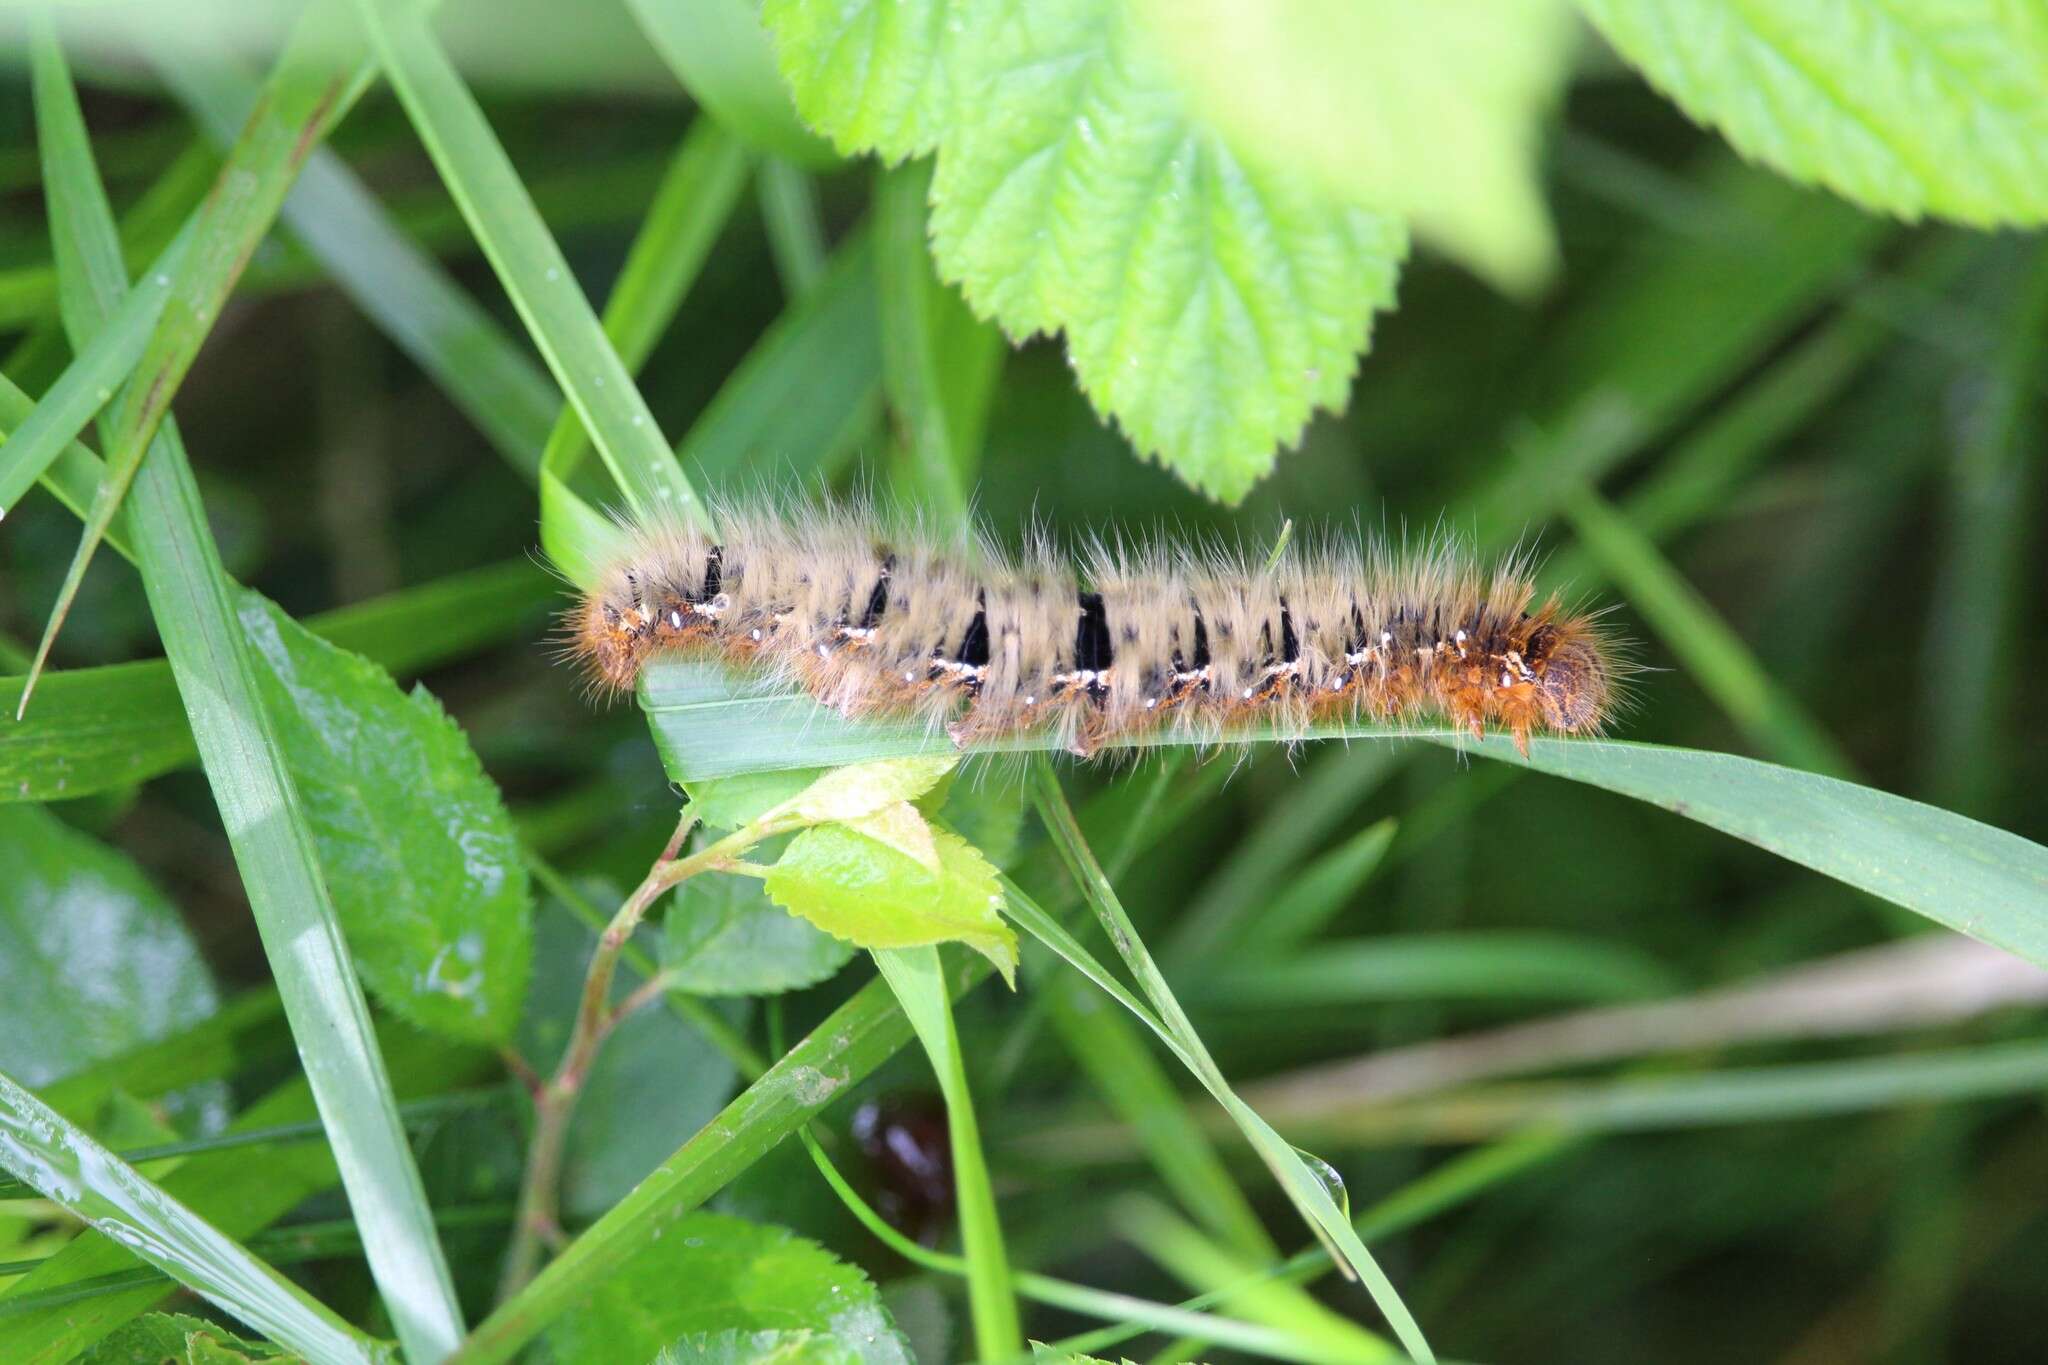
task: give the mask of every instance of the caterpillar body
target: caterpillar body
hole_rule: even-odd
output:
[[[717,537],[673,518],[627,524],[621,553],[568,616],[566,648],[600,691],[630,690],[650,657],[697,653],[772,671],[846,714],[913,714],[943,728],[960,747],[1020,732],[1044,733],[1084,757],[1116,738],[1165,727],[1202,742],[1257,724],[1285,738],[1319,722],[1365,719],[1404,724],[1440,719],[1478,736],[1491,727],[1508,732],[1525,754],[1531,733],[1596,733],[1612,715],[1618,670],[1615,647],[1594,616],[1536,596],[1526,561],[1514,556],[1489,571],[1444,537],[1411,552],[1374,538],[1285,552],[1266,565],[1229,551],[1095,543],[1074,565],[1039,537],[1011,555],[980,533],[946,537],[912,521],[886,524],[865,506],[788,508],[741,504],[716,508]]]

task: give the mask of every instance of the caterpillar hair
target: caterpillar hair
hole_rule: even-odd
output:
[[[845,714],[910,713],[942,727],[960,747],[1020,732],[1045,734],[1084,757],[1116,739],[1167,727],[1194,741],[1213,741],[1255,724],[1285,738],[1320,722],[1367,719],[1406,726],[1438,719],[1479,736],[1490,727],[1510,734],[1525,756],[1531,733],[1595,734],[1614,714],[1618,653],[1596,618],[1553,597],[1537,605],[1528,561],[1514,555],[1489,571],[1447,536],[1410,551],[1373,536],[1281,553],[1269,565],[1223,549],[1094,543],[1077,566],[1056,554],[1041,534],[1010,555],[983,534],[942,535],[914,521],[886,522],[865,505],[781,508],[758,502],[716,508],[717,537],[672,518],[628,523],[622,552],[568,616],[567,648],[600,692],[631,689],[649,658],[668,654],[717,657],[783,677]]]

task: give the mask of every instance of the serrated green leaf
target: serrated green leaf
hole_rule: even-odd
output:
[[[917,807],[906,801],[900,801],[858,818],[844,821],[846,827],[908,856],[926,870],[935,873],[942,872],[931,827]]]
[[[956,755],[874,760],[828,771],[786,803],[786,813],[813,822],[853,821],[870,816],[892,805],[915,800],[931,789],[959,762]]]
[[[947,127],[952,112],[946,55],[951,43],[946,0],[855,0],[852,4],[818,3],[813,0],[766,0],[761,9],[801,117],[849,155],[872,150],[892,162],[932,150]]]
[[[935,876],[906,855],[840,825],[824,825],[800,833],[768,873],[764,886],[776,903],[834,935],[864,948],[910,947],[960,941],[986,956],[1009,980],[1014,974],[1017,952],[1015,935],[997,913],[1001,895],[994,870],[977,851],[956,835],[934,831],[942,871]]]
[[[910,1365],[908,1353],[867,1276],[813,1243],[783,1230],[700,1211],[665,1227],[662,1241],[602,1284],[578,1310],[563,1316],[544,1336],[545,1354],[556,1365],[607,1365],[650,1359],[693,1338],[723,1333],[813,1332],[844,1345],[861,1365]],[[716,1360],[722,1357],[685,1355],[680,1360]]]
[[[78,1365],[187,1365],[229,1365],[233,1362],[260,1361],[284,1361],[293,1359],[269,1344],[248,1342],[213,1322],[184,1314],[151,1313],[121,1327],[80,1357]]]
[[[1118,0],[850,0],[773,0],[763,9],[801,111],[844,148],[872,148],[892,158],[936,147],[931,235],[941,273],[1015,338],[1064,330],[1081,388],[1145,452],[1209,495],[1235,502],[1272,467],[1276,447],[1296,439],[1315,408],[1341,406],[1373,312],[1389,303],[1406,236],[1397,220],[1334,197],[1314,178],[1287,167],[1244,160],[1195,116],[1149,36]]]
[[[89,1063],[114,1056],[205,1018],[218,1006],[214,983],[177,911],[126,857],[34,805],[0,805],[0,1049],[9,1072],[26,1085],[38,1088]]]
[[[1202,115],[1252,159],[1297,166],[1319,176],[1329,192],[1365,206],[1402,215],[1420,236],[1509,292],[1526,293],[1542,284],[1556,266],[1556,248],[1542,192],[1539,158],[1548,115],[1567,76],[1577,27],[1566,0],[1275,0],[1252,6],[1233,0],[1139,0],[1136,11]]]
[[[1740,152],[1798,180],[1825,185],[1858,204],[1911,219],[1929,212],[1984,226],[2048,220],[2048,8],[1999,0],[1946,0],[1866,4],[1826,0],[1579,0],[1580,8],[1615,48],[1694,118],[1718,128]]]
[[[854,947],[774,905],[752,879],[735,876],[701,876],[679,886],[663,920],[661,964],[681,991],[708,996],[775,994],[810,986],[833,975],[854,955]]]
[[[323,870],[350,946],[370,989],[394,1012],[423,1027],[475,1041],[498,1042],[510,1036],[524,998],[531,957],[532,897],[511,818],[461,730],[423,689],[403,694],[380,667],[315,637],[257,594],[244,592],[237,611],[262,665],[261,684],[313,827]]]

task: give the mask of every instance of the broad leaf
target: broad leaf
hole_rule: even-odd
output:
[[[255,593],[242,595],[238,617],[264,666],[261,682],[318,843],[322,871],[365,982],[383,1003],[417,1025],[467,1039],[496,1043],[510,1036],[524,997],[531,956],[531,894],[510,816],[462,731],[422,688],[402,694],[382,668],[316,638]]]
[[[1017,950],[1014,934],[997,913],[1002,898],[994,870],[975,849],[953,833],[933,831],[941,869],[935,875],[907,855],[841,825],[825,825],[800,833],[767,874],[766,889],[774,901],[828,932],[864,948],[901,948],[961,941],[989,958],[1008,979],[1014,974]]]
[[[738,774],[732,777],[686,783],[685,789],[694,812],[704,825],[713,829],[730,831],[750,823],[768,810],[792,799],[829,770],[821,768],[798,768],[771,772]]]
[[[1064,330],[1081,387],[1139,448],[1209,495],[1235,502],[1272,468],[1275,447],[1296,440],[1315,408],[1341,406],[1374,310],[1389,305],[1406,234],[1396,219],[1334,196],[1319,179],[1278,161],[1245,159],[1196,116],[1150,36],[1120,0],[771,0],[763,9],[801,113],[844,150],[877,150],[890,159],[936,150],[931,234],[941,273],[1015,338]]]
[[[580,1308],[560,1318],[544,1338],[546,1356],[556,1365],[606,1365],[649,1360],[671,1348],[677,1361],[702,1362],[759,1358],[717,1353],[760,1331],[779,1334],[770,1345],[788,1347],[788,1336],[810,1333],[839,1344],[848,1355],[769,1356],[812,1364],[850,1359],[864,1365],[911,1365],[907,1351],[866,1275],[814,1244],[784,1230],[700,1211],[665,1227],[660,1241],[601,1284]]]
[[[758,884],[745,877],[712,875],[695,878],[678,888],[663,920],[661,967],[675,976],[678,990],[711,996],[773,994],[814,985],[836,973],[855,952],[853,945],[826,934],[770,902]]]
[[[117,1055],[211,1015],[218,1001],[210,974],[176,910],[126,857],[33,804],[0,805],[0,995],[0,1069],[34,1088],[97,1060]]]
[[[297,1359],[266,1343],[251,1343],[213,1322],[183,1314],[151,1313],[122,1326],[79,1358],[79,1365],[232,1365],[253,1361],[284,1361]]]
[[[1505,289],[1522,294],[1543,283],[1556,266],[1556,248],[1543,197],[1539,158],[1549,114],[1567,76],[1577,26],[1566,0],[1278,0],[1256,5],[1234,0],[1137,0],[1137,11],[1201,113],[1249,157],[1292,164],[1319,175],[1330,192],[1368,207],[1400,213],[1419,236]]]
[[[1739,151],[1801,181],[1823,184],[1861,205],[1911,218],[1931,212],[1975,224],[2036,223],[2048,218],[2048,7],[2005,0],[1768,0],[1579,0],[1580,7],[1615,48],[1696,119],[1719,129]]]

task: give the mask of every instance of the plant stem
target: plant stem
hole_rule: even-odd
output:
[[[570,1122],[600,1045],[624,1018],[662,995],[669,982],[657,972],[614,1007],[610,1000],[620,956],[647,911],[671,888],[705,870],[725,870],[732,861],[771,831],[751,825],[684,858],[678,855],[697,818],[686,810],[658,859],[602,932],[591,957],[569,1042],[554,1072],[534,1090],[534,1123],[512,1236],[497,1295],[500,1304],[521,1290],[539,1270],[544,1247],[559,1246],[563,1236],[559,1218],[561,1178]]]

